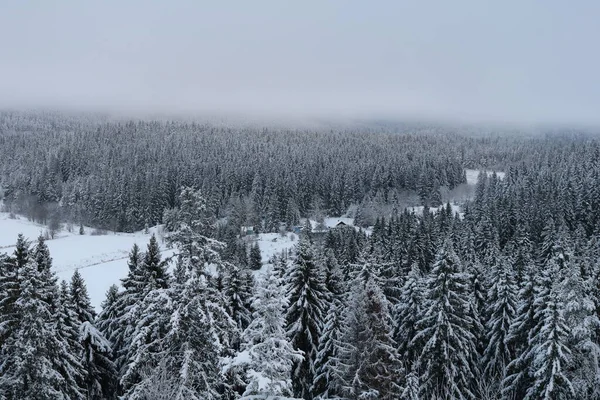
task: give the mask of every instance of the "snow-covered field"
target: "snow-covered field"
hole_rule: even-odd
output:
[[[278,233],[265,233],[257,235],[256,241],[258,244],[261,251],[262,261],[265,265],[274,255],[280,255],[282,252],[289,251],[298,243],[298,235],[289,232],[284,236],[282,236]]]
[[[72,232],[62,231],[54,238],[46,241],[52,257],[54,269],[60,279],[70,280],[74,271],[78,268],[86,282],[92,303],[98,311],[107,291],[111,285],[116,283],[127,274],[127,258],[130,250],[135,242],[142,250],[145,249],[151,235],[157,228],[151,229],[148,234],[141,232],[132,234],[120,233],[108,233],[104,235],[91,235],[92,229],[87,227],[85,235],[78,235],[78,227]],[[13,253],[17,236],[20,232],[34,244],[38,236],[46,230],[45,226],[34,223],[24,218],[10,219],[7,213],[0,213],[0,252]],[[172,255],[172,250],[163,250],[163,257]]]

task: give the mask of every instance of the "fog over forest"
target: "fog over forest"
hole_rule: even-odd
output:
[[[600,399],[600,87],[597,42],[600,37],[600,3],[589,0],[575,2],[387,1],[200,1],[0,1],[0,400],[577,400]]]

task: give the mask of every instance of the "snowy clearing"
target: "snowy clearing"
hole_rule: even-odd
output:
[[[469,169],[465,169],[467,184],[471,185],[475,185],[477,182],[478,177],[481,170]],[[505,175],[505,172],[497,171],[487,171],[488,176],[492,176],[494,172],[495,172],[499,179],[504,179]]]
[[[85,228],[86,234],[80,235],[76,232],[61,231],[55,238],[46,241],[53,260],[53,267],[59,279],[69,281],[74,271],[78,268],[86,282],[92,304],[98,311],[108,289],[113,284],[118,284],[127,273],[127,255],[135,242],[141,249],[145,249],[152,233],[156,233],[156,228],[150,229],[148,234],[141,232],[130,234],[109,232],[105,235],[91,235],[93,228]],[[33,243],[47,228],[23,218],[10,219],[8,213],[0,213],[0,252],[13,253],[18,233],[21,233]],[[169,256],[174,252],[168,249],[163,251],[163,257]]]

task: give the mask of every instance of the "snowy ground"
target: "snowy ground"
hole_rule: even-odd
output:
[[[474,185],[477,183],[478,176],[480,172],[480,170],[466,169],[465,172],[466,174],[467,184]],[[496,171],[497,177],[503,180],[505,176],[505,172]],[[488,176],[491,176],[494,172],[495,171],[487,171]]]
[[[151,235],[157,229],[151,229],[147,235],[142,232],[132,234],[120,233],[109,233],[105,235],[90,235],[93,229],[86,228],[86,235],[79,235],[77,226],[74,232],[61,231],[55,239],[46,240],[53,260],[53,267],[59,278],[69,280],[75,270],[79,269],[86,282],[93,306],[98,310],[107,290],[111,285],[116,283],[127,274],[127,261],[128,253],[135,242],[142,250],[145,249]],[[33,243],[38,236],[46,230],[45,226],[33,223],[24,218],[10,219],[6,213],[0,213],[0,252],[13,253],[17,236],[20,232]],[[165,250],[162,257],[172,255],[172,250]]]

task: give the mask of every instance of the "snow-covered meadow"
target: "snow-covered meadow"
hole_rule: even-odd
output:
[[[150,229],[148,233],[140,232],[131,234],[107,232],[103,235],[92,235],[93,229],[86,227],[84,235],[78,235],[78,227],[71,233],[63,230],[58,233],[55,238],[46,241],[53,260],[53,267],[59,279],[69,280],[75,270],[79,269],[81,274],[86,281],[92,304],[98,311],[108,288],[113,284],[118,284],[120,279],[127,275],[127,255],[135,242],[141,249],[145,249],[152,233],[156,233],[157,228]],[[18,234],[22,234],[33,243],[43,233],[48,229],[43,225],[37,224],[21,217],[12,220],[7,213],[0,213],[0,252],[12,253]],[[163,246],[163,257],[170,256],[173,252]]]

